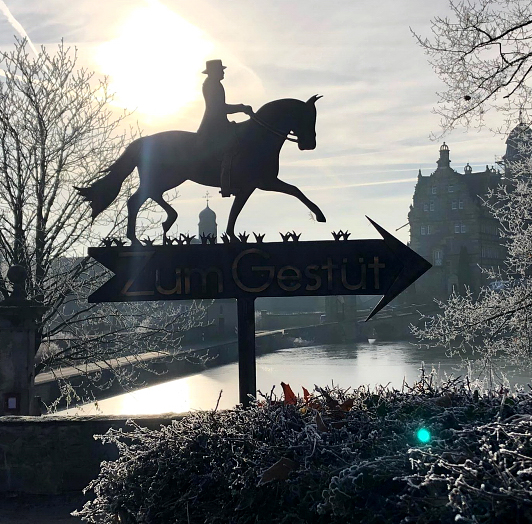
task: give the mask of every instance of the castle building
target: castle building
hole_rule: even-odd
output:
[[[432,268],[416,282],[416,300],[432,301],[433,298],[446,299],[452,291],[463,292],[467,285],[474,293],[486,282],[480,268],[502,266],[507,253],[499,236],[499,223],[488,211],[482,203],[481,197],[485,197],[489,190],[495,188],[503,180],[501,172],[487,166],[484,171],[474,173],[469,163],[465,166],[463,175],[451,168],[450,149],[444,142],[440,149],[436,169],[430,176],[423,176],[420,169],[408,217],[410,228],[410,247],[433,264]],[[510,152],[510,136],[506,151]]]

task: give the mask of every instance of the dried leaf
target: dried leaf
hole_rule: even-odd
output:
[[[338,401],[332,398],[328,392],[322,388],[320,388],[317,386],[315,386],[316,390],[318,391],[324,396],[326,404],[329,409],[337,409],[339,405]]]
[[[264,471],[258,484],[259,486],[265,484],[274,480],[286,480],[291,472],[297,468],[297,464],[289,458],[283,457],[265,471]]]
[[[283,389],[285,399],[284,400],[284,404],[287,405],[293,405],[297,404],[297,398],[293,391],[292,390],[289,384],[285,384],[284,382],[280,382]]]
[[[317,430],[320,432],[326,432],[328,431],[328,427],[327,426],[324,422],[319,412],[317,413],[316,414],[315,421],[317,426]]]
[[[304,400],[308,409],[313,408],[311,409],[322,410],[323,408],[322,404],[318,401],[314,399],[313,395],[309,393],[309,391],[304,387],[302,387],[304,396]]]
[[[354,404],[354,399],[352,398],[343,402],[339,407],[342,411],[346,411],[346,412],[351,410]]]
[[[303,391],[304,397],[305,402],[308,402],[311,396],[308,390],[304,387],[302,387]]]

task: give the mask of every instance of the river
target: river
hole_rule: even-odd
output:
[[[345,388],[350,387],[386,385],[401,389],[404,380],[410,385],[419,377],[421,365],[429,372],[434,368],[440,380],[447,375],[464,375],[465,367],[460,357],[447,358],[443,349],[423,350],[407,342],[372,343],[361,343],[318,345],[288,348],[257,357],[257,388],[263,392],[270,392],[275,385],[274,392],[280,395],[282,390],[279,382],[289,383],[296,394],[302,394],[302,385],[311,391],[315,384],[322,387],[333,383]],[[213,409],[222,390],[219,409],[232,408],[238,401],[238,363],[233,363],[208,369],[196,374],[119,395],[90,404],[62,411],[64,415],[83,414],[130,415],[153,414],[194,410]],[[505,371],[511,386],[532,383],[532,365],[525,371],[518,371],[510,365]]]

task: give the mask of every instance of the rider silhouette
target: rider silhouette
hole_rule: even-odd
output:
[[[226,104],[225,99],[225,91],[221,82],[224,78],[224,72],[226,68],[219,59],[206,61],[206,69],[202,72],[208,76],[203,84],[202,90],[206,106],[203,118],[197,132],[201,149],[207,147],[211,155],[222,156],[221,183],[221,193],[223,197],[230,196],[231,192],[230,181],[231,161],[237,140],[232,123],[228,120],[227,115],[242,112],[248,115],[253,115],[252,107],[242,104]]]

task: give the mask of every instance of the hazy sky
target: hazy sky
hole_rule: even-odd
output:
[[[256,191],[240,216],[236,229],[266,233],[266,241],[280,241],[279,231],[295,230],[303,233],[301,239],[329,239],[331,230],[348,229],[354,238],[379,237],[363,216],[368,215],[391,232],[406,223],[418,169],[427,175],[434,170],[441,141],[430,142],[428,133],[438,130],[438,117],[430,113],[442,87],[411,34],[410,28],[427,36],[431,17],[448,13],[447,0],[379,0],[255,0],[0,0],[0,47],[10,49],[15,34],[26,33],[34,46],[46,45],[51,52],[60,39],[78,48],[81,64],[110,77],[118,105],[137,110],[135,116],[145,134],[171,129],[197,130],[204,108],[201,88],[205,59],[221,58],[227,67],[224,83],[228,102],[250,104],[255,110],[268,101],[280,98],[306,99],[317,93],[325,96],[318,103],[317,150],[300,152],[294,144],[287,143],[282,151],[280,178],[301,188],[325,213],[327,224],[311,222],[307,208],[292,197]],[[504,152],[504,141],[490,133],[459,130],[444,138],[450,147],[453,167],[462,173],[466,161],[479,170]],[[179,214],[179,231],[197,233],[197,215],[205,205],[205,187],[188,182],[180,187],[179,196],[172,202]],[[217,212],[219,233],[224,230],[232,198],[223,198],[212,188],[210,206]],[[409,234],[407,226],[396,233],[405,242]]]

